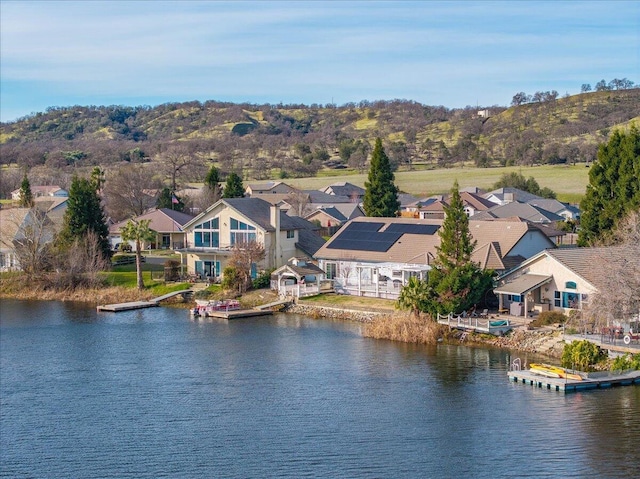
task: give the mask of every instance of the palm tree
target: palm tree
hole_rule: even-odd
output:
[[[135,241],[135,245],[137,280],[137,286],[139,290],[144,289],[141,264],[142,262],[142,243],[148,241],[153,241],[155,238],[156,232],[149,228],[150,220],[140,220],[142,221],[129,220],[125,226],[121,228],[121,237],[124,242],[131,241]]]
[[[409,278],[408,283],[402,289],[397,301],[397,307],[404,310],[409,309],[416,317],[420,317],[420,313],[424,310],[425,303],[429,300],[431,290],[430,289],[427,282],[416,277],[413,276]]]

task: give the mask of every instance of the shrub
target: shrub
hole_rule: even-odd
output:
[[[583,371],[588,371],[593,370],[592,366],[608,357],[606,351],[604,351],[597,345],[587,340],[583,340],[581,341],[574,341],[568,344],[565,344],[562,356],[562,366],[567,368],[576,369]]]
[[[270,286],[270,280],[272,269],[269,270],[263,271],[258,275],[258,277],[252,280],[252,285],[253,289],[259,289],[266,288]]]
[[[563,324],[567,321],[567,317],[563,313],[555,311],[545,311],[540,313],[536,319],[530,323],[532,326],[537,327],[559,323]]]
[[[611,371],[622,371],[630,369],[636,370],[640,370],[640,353],[635,354],[631,355],[627,353],[622,356],[616,357],[613,361],[610,368]]]
[[[227,290],[238,289],[240,278],[237,270],[232,267],[228,266],[223,269],[223,278],[221,282],[222,287]]]

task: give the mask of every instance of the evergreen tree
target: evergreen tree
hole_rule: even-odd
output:
[[[440,245],[436,247],[437,253],[437,260],[440,266],[447,272],[455,268],[469,263],[476,243],[471,236],[469,229],[469,223],[459,191],[459,186],[457,181],[455,181],[451,192],[450,204],[444,207],[445,217],[442,226],[438,232],[441,239]]]
[[[96,236],[102,253],[105,258],[110,257],[110,250],[108,238],[108,229],[102,204],[95,188],[97,184],[87,179],[74,177],[72,181],[67,202],[67,208],[64,215],[63,224],[59,239],[63,246],[70,246],[76,240],[82,240],[91,230]]]
[[[204,184],[208,191],[207,192],[209,196],[209,201],[213,203],[221,198],[222,194],[220,183],[220,177],[219,170],[214,166],[212,166],[206,176],[204,182]]]
[[[166,208],[181,212],[184,211],[185,205],[181,198],[177,197],[169,188],[166,187],[162,189],[160,194],[156,203],[156,208]]]
[[[579,245],[584,246],[601,241],[606,241],[614,229],[618,221],[629,213],[640,209],[640,132],[635,124],[628,132],[617,130],[613,133],[608,143],[600,145],[596,162],[591,167],[586,194],[581,203],[582,214],[580,220]]]
[[[29,181],[26,172],[21,183],[20,191],[20,195],[19,206],[27,208],[31,208],[34,204],[34,200]]]
[[[452,187],[450,205],[445,207],[445,218],[442,225],[438,231],[440,238],[440,244],[437,248],[437,256],[432,268],[429,272],[428,285],[433,294],[424,307],[434,316],[439,312],[445,314],[451,312],[459,313],[468,309],[482,300],[485,294],[492,286],[492,272],[482,270],[471,258],[476,243],[472,238],[469,228],[469,221],[463,206],[456,181]]]
[[[363,200],[363,204],[366,215],[370,217],[392,217],[396,216],[401,204],[398,199],[398,189],[394,183],[394,176],[389,159],[383,149],[381,139],[377,137],[371,159],[371,163],[368,175],[368,181],[364,183],[366,191]]]
[[[222,197],[225,198],[239,198],[244,197],[244,189],[241,177],[237,173],[233,172],[228,176],[225,186]]]

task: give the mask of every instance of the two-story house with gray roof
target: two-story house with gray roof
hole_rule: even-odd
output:
[[[279,205],[273,205],[259,198],[229,198],[219,200],[183,226],[186,236],[186,245],[180,251],[188,272],[215,278],[220,277],[236,245],[254,241],[264,246],[265,256],[263,261],[252,266],[252,275],[256,275],[258,271],[279,268],[291,257],[313,255],[325,241],[315,233],[316,226],[301,218],[288,216],[280,209]]]

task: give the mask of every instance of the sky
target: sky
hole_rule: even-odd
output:
[[[558,91],[560,95],[580,93],[581,85],[626,78],[640,85],[640,0],[580,1],[282,1],[58,1],[0,0],[0,121],[7,122],[52,107],[80,105],[156,105],[173,102],[209,100],[252,103],[343,104],[351,102],[402,99],[454,108],[469,106],[508,106],[517,92]]]

